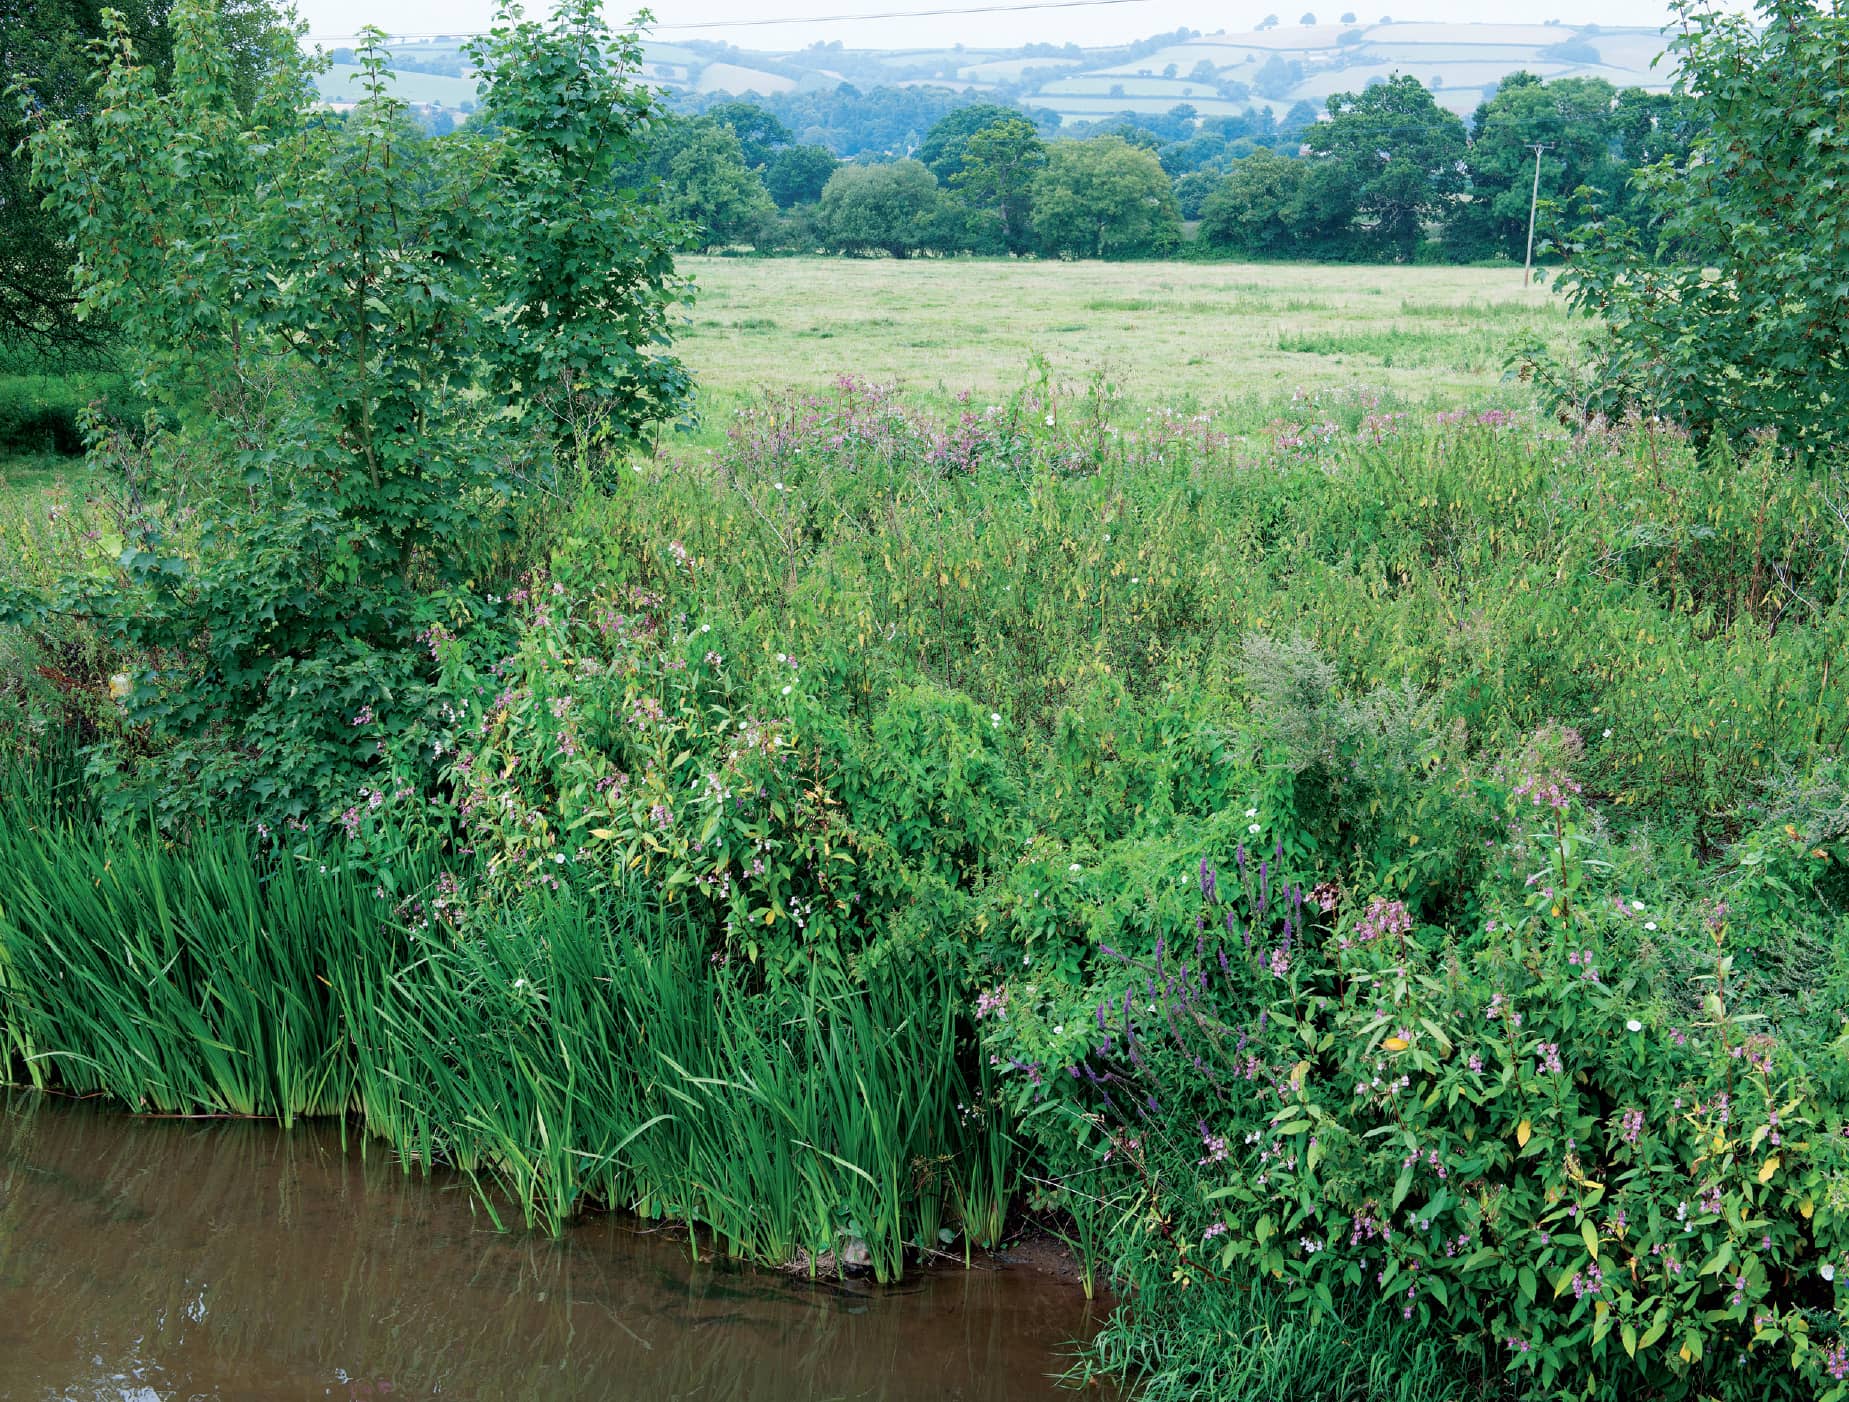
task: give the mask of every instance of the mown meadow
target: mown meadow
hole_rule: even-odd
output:
[[[1783,418],[1741,432],[1654,411],[1644,389],[1609,415],[1498,377],[1491,342],[1571,337],[1558,310],[1443,273],[1372,273],[1380,293],[1291,269],[1152,269],[1171,285],[1112,294],[1096,269],[715,263],[683,364],[665,351],[685,301],[673,232],[599,193],[645,100],[624,86],[592,5],[482,40],[491,124],[425,142],[382,99],[343,124],[304,116],[280,79],[259,114],[288,140],[246,140],[207,5],[181,7],[178,44],[202,96],[172,98],[118,60],[110,93],[146,119],[36,138],[41,172],[77,219],[156,414],[96,432],[79,488],[17,494],[0,549],[0,1050],[10,1081],[162,1113],[339,1118],[411,1169],[453,1165],[504,1227],[556,1232],[588,1210],[675,1221],[690,1249],[821,1275],[952,1269],[1028,1231],[1054,1234],[1116,1309],[1067,1367],[1151,1398],[1805,1398],[1849,1396],[1849,1083],[1842,1036],[1849,1003],[1849,478],[1828,425],[1792,378]],[[911,366],[800,359],[789,336],[825,321],[815,277],[857,308],[965,289],[915,340],[974,341],[953,319],[1065,279],[1011,336],[1091,310],[1099,355],[905,348]],[[1193,300],[1232,341],[1174,378],[1144,340],[1119,376],[1106,315],[1177,325]],[[1244,329],[1212,309],[1227,294],[1255,304]]]

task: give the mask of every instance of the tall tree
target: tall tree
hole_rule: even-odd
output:
[[[906,257],[940,244],[943,224],[943,195],[934,176],[922,163],[909,159],[878,166],[842,166],[827,182],[817,212],[818,230],[826,246],[852,253],[886,252],[894,257]]]
[[[1011,253],[1025,252],[1032,243],[1033,184],[1047,160],[1046,148],[1032,124],[1017,116],[981,127],[964,143],[961,167],[948,182],[971,206],[997,221],[1001,243]]]
[[[662,207],[671,218],[685,222],[693,231],[697,246],[708,249],[752,241],[773,207],[760,174],[748,165],[745,151],[733,128],[710,115],[695,119],[670,119],[656,124],[651,131],[649,169],[660,181]]]
[[[739,143],[745,164],[754,169],[766,167],[776,152],[794,145],[794,138],[786,125],[773,114],[757,104],[746,102],[726,102],[708,109],[704,116],[729,128]]]
[[[788,209],[801,204],[818,202],[828,181],[841,163],[826,147],[815,145],[799,145],[776,151],[763,173],[767,191],[779,208]]]
[[[1234,165],[1202,205],[1200,237],[1211,248],[1244,257],[1283,257],[1299,249],[1300,205],[1307,163],[1260,148]]]
[[[1437,104],[1431,92],[1413,76],[1397,75],[1358,94],[1338,93],[1329,98],[1330,121],[1312,127],[1305,139],[1320,169],[1317,178],[1345,190],[1356,216],[1355,231],[1363,246],[1377,256],[1410,258],[1423,236],[1425,224],[1447,220],[1465,183],[1466,139],[1461,119]]]
[[[1616,198],[1628,182],[1628,170],[1615,159],[1611,119],[1616,91],[1610,83],[1598,78],[1564,78],[1544,83],[1524,71],[1505,78],[1494,97],[1477,107],[1468,157],[1470,198],[1457,206],[1445,238],[1456,257],[1486,257],[1498,254],[1518,260],[1524,255],[1531,200],[1535,192],[1536,145],[1540,145],[1540,193],[1563,202],[1582,186],[1596,188]],[[1542,236],[1552,232],[1543,219]]]
[[[1180,239],[1179,211],[1171,183],[1153,152],[1136,148],[1115,135],[1088,140],[1055,142],[1049,150],[1047,164],[1033,186],[1035,232],[1045,251],[1059,256],[1117,258],[1157,256],[1172,249]]]
[[[951,110],[933,125],[916,151],[916,159],[923,163],[941,183],[948,183],[963,167],[963,157],[970,138],[989,125],[1022,119],[1020,109],[988,103],[976,103]]]

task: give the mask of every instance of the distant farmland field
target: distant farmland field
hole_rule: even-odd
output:
[[[964,389],[989,398],[1021,383],[1034,356],[1043,356],[1062,380],[1076,384],[1102,372],[1138,403],[1266,418],[1272,406],[1295,393],[1364,390],[1410,408],[1448,408],[1524,402],[1526,391],[1504,382],[1504,364],[1515,337],[1530,331],[1563,345],[1572,333],[1567,314],[1549,288],[1522,288],[1520,269],[1333,267],[1276,264],[1080,263],[953,260],[738,259],[683,259],[702,290],[680,350],[701,384],[711,433],[737,403],[767,389],[814,388],[843,373],[900,383],[924,398],[946,402]]]

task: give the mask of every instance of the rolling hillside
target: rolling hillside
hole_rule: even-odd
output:
[[[1655,30],[1603,28],[1595,24],[1401,23],[1379,22],[1275,25],[1262,30],[1205,34],[1187,30],[1105,50],[1043,44],[1007,51],[959,47],[909,51],[854,50],[833,44],[786,52],[747,51],[713,43],[649,44],[644,75],[672,92],[768,95],[838,87],[931,86],[1048,109],[1070,124],[1126,112],[1164,112],[1183,102],[1205,116],[1269,107],[1278,113],[1305,99],[1321,107],[1332,93],[1359,89],[1373,79],[1408,72],[1430,85],[1441,103],[1466,116],[1503,75],[1522,68],[1546,78],[1580,75],[1602,77],[1618,85],[1664,90],[1672,77],[1667,65],[1653,65],[1665,42]],[[395,48],[401,95],[415,102],[459,107],[473,92],[455,40],[406,43]],[[338,63],[321,87],[332,104],[352,101],[351,69]]]

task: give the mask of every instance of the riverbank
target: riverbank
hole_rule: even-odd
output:
[[[1191,414],[1122,419],[1110,394],[1051,382],[941,418],[878,385],[760,402],[716,451],[623,465],[521,518],[515,540],[400,653],[359,652],[252,695],[239,732],[162,730],[183,705],[212,703],[192,674],[110,641],[120,549],[79,513],[14,572],[49,620],[20,676],[0,826],[0,1009],[13,1073],[155,1109],[354,1116],[397,1155],[480,1183],[483,1218],[563,1232],[588,1209],[688,1222],[706,1254],[867,1264],[881,1280],[1005,1242],[1024,1218],[1055,1223],[1096,1278],[1124,1292],[1084,1366],[1136,1380],[1150,1399],[1343,1395],[1422,1402],[1586,1384],[1611,1395],[1679,1384],[1719,1396],[1812,1395],[1837,1349],[1834,1286],[1849,1247],[1831,1203],[1844,1177],[1832,1056],[1846,996],[1845,608],[1833,522],[1841,475],[1709,454],[1657,425],[1561,427],[1502,410],[1424,414],[1334,394],[1252,433]],[[111,580],[84,612],[57,602],[59,578]],[[213,547],[173,521],[179,569],[203,567]],[[97,744],[83,773],[60,739],[84,730]]]

